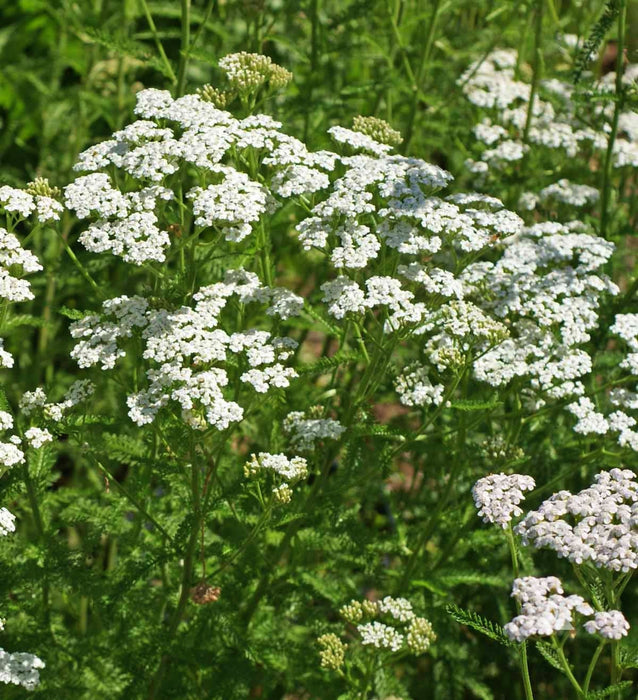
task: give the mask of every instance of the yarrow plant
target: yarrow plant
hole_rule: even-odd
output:
[[[9,693],[33,690],[45,697],[86,698],[245,697],[445,698],[624,697],[635,676],[632,574],[638,565],[636,454],[638,450],[638,318],[629,234],[635,226],[635,68],[623,61],[625,3],[610,2],[589,42],[542,38],[550,5],[534,1],[523,8],[535,26],[516,54],[491,38],[482,54],[467,47],[445,67],[431,56],[449,46],[435,36],[443,24],[475,21],[438,2],[425,12],[386,8],[391,30],[384,70],[406,72],[406,99],[394,100],[390,83],[374,103],[358,86],[326,92],[327,43],[355,35],[357,5],[349,2],[332,18],[328,4],[271,24],[264,3],[182,4],[179,63],[170,63],[173,11],[141,3],[149,35],[124,27],[118,41],[97,29],[77,34],[116,50],[118,66],[96,62],[79,95],[78,123],[89,120],[93,140],[77,136],[73,163],[18,187],[15,176],[0,184],[0,492],[7,648],[34,652],[0,651],[0,678]],[[583,56],[618,19],[616,73],[575,75]],[[244,50],[225,55],[203,48],[219,13],[232,35],[239,15],[245,24]],[[150,68],[167,79],[153,82],[125,58],[128,36],[149,36],[158,54]],[[294,42],[283,39],[300,23],[310,23],[308,60],[294,73],[258,51],[265,45],[293,66]],[[106,75],[104,100],[118,102],[117,117],[91,120],[87,91]],[[519,12],[500,4],[483,23]],[[440,128],[429,160],[418,150]],[[436,80],[458,88],[440,100]],[[492,642],[505,647],[495,666]],[[354,94],[362,114],[350,112]]]

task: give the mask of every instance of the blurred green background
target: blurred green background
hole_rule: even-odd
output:
[[[173,89],[182,41],[182,13],[188,9],[190,40],[196,39],[187,59],[186,92],[219,78],[217,60],[225,54],[241,50],[263,52],[294,73],[294,85],[269,108],[286,123],[286,128],[315,146],[323,145],[327,127],[336,124],[349,126],[355,114],[381,116],[404,133],[403,151],[449,165],[450,153],[463,154],[462,138],[468,126],[468,106],[454,83],[470,62],[495,47],[515,46],[530,60],[533,47],[531,26],[535,3],[500,0],[208,0],[157,2],[141,0],[22,0],[0,3],[0,178],[6,184],[22,184],[37,175],[50,178],[52,184],[64,184],[78,152],[122,126],[130,118],[135,92],[143,86]],[[605,5],[599,0],[546,0],[544,38],[548,44],[560,31],[586,35]],[[637,37],[630,32],[629,60],[635,59]],[[630,2],[630,15],[637,17],[638,3]]]

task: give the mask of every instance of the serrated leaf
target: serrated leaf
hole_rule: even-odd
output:
[[[556,669],[562,673],[566,672],[554,648],[548,642],[536,641],[536,647],[545,660]]]
[[[133,41],[127,38],[93,28],[85,28],[84,31],[86,36],[92,41],[121,56],[132,58],[143,61],[166,77],[172,80],[174,77],[164,63],[150,52],[149,47],[142,43]]]
[[[361,437],[368,436],[385,437],[389,439],[393,439],[403,441],[407,440],[400,430],[383,425],[371,424],[356,424],[349,429],[349,435],[353,437]]]
[[[490,689],[485,685],[472,676],[463,675],[461,679],[463,683],[475,696],[481,700],[494,700],[494,696]]]
[[[340,336],[342,331],[330,321],[322,316],[321,314],[308,304],[304,305],[304,312],[314,320],[322,324],[326,328],[335,336]]]
[[[416,580],[411,580],[411,585],[424,588],[442,597],[448,597],[448,592],[441,588],[431,581],[426,580],[422,579]]]
[[[116,422],[114,418],[109,416],[87,414],[89,415],[82,415],[70,416],[65,419],[65,426],[70,427],[99,424],[104,425],[111,425]]]
[[[451,401],[450,406],[455,409],[463,411],[469,411],[490,410],[496,408],[503,403],[495,397],[489,400],[461,399]]]
[[[3,386],[0,386],[0,410],[11,413],[11,408],[9,403]]]
[[[331,357],[323,357],[315,362],[299,366],[297,370],[300,375],[317,374],[323,373],[337,366],[353,362],[358,362],[364,360],[363,356],[356,353],[345,353],[337,353]]]
[[[600,700],[633,687],[633,681],[621,681],[621,682],[613,684],[602,690],[591,692],[587,694],[587,700]]]
[[[634,668],[638,668],[638,647],[634,646],[630,646],[621,648],[620,653],[620,667],[627,669]]]
[[[33,316],[25,314],[21,314],[12,317],[6,320],[4,325],[4,329],[7,330],[11,328],[23,326],[43,327],[46,323],[45,319],[41,318],[37,318]]]
[[[82,311],[64,306],[58,309],[57,312],[61,315],[72,320],[80,320],[92,313],[88,311]]]
[[[448,604],[445,609],[451,617],[459,623],[471,628],[477,631],[491,639],[505,646],[512,647],[517,645],[506,636],[501,626],[483,617],[472,611],[466,611],[454,604]]]
[[[451,587],[459,585],[478,585],[495,587],[500,588],[508,588],[509,584],[500,576],[491,576],[475,572],[454,572],[442,575],[436,579],[443,585]]]

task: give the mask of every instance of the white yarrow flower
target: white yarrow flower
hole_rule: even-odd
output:
[[[508,475],[501,473],[490,475],[478,480],[473,487],[472,491],[475,504],[478,510],[478,514],[486,522],[497,524],[503,528],[507,527],[513,517],[521,516],[523,512],[518,504],[525,498],[522,492],[531,490],[536,486],[533,477],[518,474]]]

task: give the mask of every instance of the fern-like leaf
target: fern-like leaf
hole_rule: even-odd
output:
[[[333,357],[323,357],[315,362],[303,365],[297,370],[300,375],[310,375],[314,374],[319,375],[324,373],[338,366],[353,362],[358,362],[364,360],[363,356],[355,353],[338,352]]]
[[[493,640],[505,646],[511,647],[516,646],[505,634],[502,627],[496,623],[486,619],[474,612],[464,610],[455,604],[448,604],[445,609],[451,617],[457,622],[473,629]]]
[[[638,646],[630,646],[621,648],[620,653],[620,666],[625,669],[638,668]]]
[[[566,672],[556,652],[552,646],[546,642],[538,641],[536,643],[536,647],[545,660],[553,667],[562,673]]]
[[[601,44],[618,15],[622,6],[622,0],[609,0],[606,4],[603,13],[593,28],[575,60],[575,67],[573,77],[574,84],[577,84],[580,80],[584,71]]]
[[[617,693],[621,693],[621,698],[624,691],[634,686],[633,685],[632,681],[621,681],[621,682],[613,684],[599,691],[591,692],[587,694],[587,700],[601,700]]]
[[[466,411],[481,411],[494,409],[502,403],[495,396],[488,400],[460,399],[451,402],[451,407],[457,410]]]

